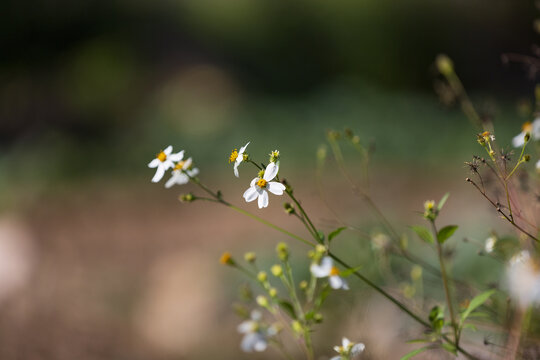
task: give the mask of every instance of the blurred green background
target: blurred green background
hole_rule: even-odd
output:
[[[154,171],[145,167],[159,150],[170,144],[193,157],[204,181],[227,192],[238,203],[250,177],[248,168],[241,168],[241,181],[234,178],[227,160],[231,150],[251,140],[249,151],[262,160],[276,147],[283,153],[282,169],[293,182],[304,185],[299,191],[315,209],[320,223],[327,219],[314,184],[315,151],[329,129],[351,127],[364,143],[376,144],[373,165],[375,198],[400,226],[409,222],[426,198],[438,198],[448,190],[454,190],[457,200],[448,204],[452,222],[463,221],[476,236],[486,236],[495,218],[462,182],[467,173],[462,163],[479,151],[474,130],[456,106],[445,106],[434,91],[436,54],[448,53],[481,115],[494,120],[498,142],[506,145],[527,118],[520,115],[517,107],[533,100],[535,69],[520,63],[503,64],[500,56],[505,53],[532,54],[537,37],[532,25],[538,12],[532,1],[343,1],[248,1],[42,1],[29,4],[8,0],[1,3],[0,110],[0,239],[6,242],[5,296],[0,297],[0,356],[4,359],[177,359],[215,358],[215,353],[237,356],[239,336],[231,336],[237,324],[229,309],[240,275],[223,275],[216,262],[220,252],[233,248],[241,253],[256,247],[269,255],[279,238],[237,216],[205,204],[178,204],[177,193],[149,183]],[[374,226],[354,201],[335,202],[344,218]],[[344,198],[342,181],[332,169],[325,175],[329,197]],[[280,200],[271,199],[270,217],[302,231],[280,213]],[[335,310],[338,314],[357,303],[350,294]],[[383,359],[388,348],[381,339],[371,356]],[[339,342],[341,334],[328,338],[329,345]],[[349,246],[361,246],[351,239]]]

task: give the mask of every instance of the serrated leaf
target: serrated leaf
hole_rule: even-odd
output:
[[[474,310],[480,306],[488,300],[495,292],[495,290],[488,290],[476,296],[470,301],[469,305],[466,310],[462,313],[461,318],[461,322],[463,323],[471,313]]]
[[[443,243],[453,235],[458,228],[458,226],[456,225],[448,225],[439,230],[438,235],[438,239],[439,243]]]
[[[440,211],[442,209],[450,194],[451,193],[446,193],[441,199],[438,204],[437,209]]]
[[[428,243],[434,244],[434,241],[430,231],[426,228],[422,226],[418,225],[414,225],[409,227],[423,240]]]
[[[424,351],[429,349],[429,347],[421,347],[423,348],[416,349],[408,353],[399,359],[402,360],[406,360],[412,358],[412,357],[417,355],[423,352]]]
[[[341,227],[337,229],[328,234],[328,242],[330,243],[333,239],[335,237],[340,234],[343,230],[347,229],[347,227]]]
[[[279,299],[278,304],[287,314],[291,316],[291,318],[296,319],[297,317],[294,308],[290,302],[284,300],[280,300]]]

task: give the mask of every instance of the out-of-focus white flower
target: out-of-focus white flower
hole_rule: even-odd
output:
[[[330,285],[333,289],[339,289],[348,290],[349,288],[347,282],[343,278],[339,276],[340,271],[337,267],[333,265],[332,257],[326,256],[321,259],[320,264],[312,263],[310,267],[311,272],[315,277],[320,278],[328,277]]]
[[[241,344],[241,349],[245,352],[250,352],[255,351],[260,352],[265,351],[268,345],[268,338],[277,334],[277,330],[274,326],[266,327],[261,323],[262,317],[261,311],[253,310],[251,314],[251,318],[241,323],[238,327],[238,332],[245,334]]]
[[[234,149],[231,153],[230,157],[229,158],[229,163],[234,162],[234,173],[236,177],[239,177],[238,167],[240,164],[244,159],[244,153],[246,149],[250,142],[247,143],[247,144],[240,148],[240,150]]]
[[[342,337],[342,346],[334,346],[334,350],[341,355],[333,357],[329,360],[350,360],[364,351],[365,347],[364,343],[352,343],[348,338]]]
[[[199,174],[199,169],[195,168],[192,168],[192,159],[191,157],[184,161],[180,161],[175,165],[173,169],[171,178],[166,182],[165,187],[169,188],[176,184],[177,185],[182,185],[188,183],[190,178]]]
[[[540,302],[540,264],[534,259],[530,255],[528,251],[524,250],[512,257],[507,268],[507,280],[511,296],[516,300],[522,308],[526,308],[531,304]]]
[[[491,236],[486,239],[484,248],[486,253],[492,253],[495,247],[497,239],[493,236]]]
[[[525,141],[525,136],[528,132],[530,135],[532,140],[540,140],[540,118],[536,118],[533,122],[527,122],[523,124],[522,128],[522,132],[516,136],[512,140],[512,145],[515,147],[520,147],[524,145]]]
[[[153,178],[152,177],[152,182],[159,182],[162,178],[166,170],[174,167],[174,163],[179,161],[183,159],[184,154],[184,150],[181,151],[175,154],[172,154],[173,146],[169,146],[164,150],[159,152],[153,160],[147,166],[151,168],[156,168],[156,172]]]
[[[269,200],[268,191],[276,195],[282,195],[285,189],[284,185],[278,182],[272,181],[277,175],[280,167],[275,163],[270,163],[266,168],[262,174],[252,180],[248,189],[244,192],[243,196],[246,202],[250,202],[258,198],[258,207],[261,208],[267,207]]]
[[[535,166],[537,171],[539,171],[540,173],[540,160],[538,160]]]

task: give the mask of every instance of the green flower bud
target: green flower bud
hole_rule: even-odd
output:
[[[257,277],[258,281],[263,283],[267,281],[267,273],[263,271],[260,271],[257,275]]]
[[[261,295],[259,295],[258,297],[257,295],[256,301],[259,306],[266,308],[269,306],[269,302],[267,298],[265,296]]]
[[[436,66],[439,72],[444,75],[447,76],[453,73],[454,72],[453,63],[451,59],[447,56],[443,54],[441,54],[436,57]]]
[[[416,265],[414,265],[411,270],[410,277],[411,275],[411,279],[415,281],[421,279],[422,275],[422,269],[420,266]]]
[[[256,254],[253,252],[247,252],[246,254],[245,252],[244,258],[246,262],[253,263],[256,261]]]
[[[302,280],[299,284],[299,288],[304,291],[305,290],[307,290],[308,286],[308,282],[304,280]]]
[[[271,271],[274,276],[279,277],[283,275],[283,271],[281,266],[277,264],[272,266]]]
[[[269,294],[271,298],[276,298],[277,296],[277,289],[275,288],[270,288],[268,291]]]
[[[319,313],[315,313],[313,318],[316,323],[321,323],[323,320],[323,315]]]
[[[291,326],[292,330],[298,335],[304,334],[303,333],[303,327],[301,323],[297,320],[293,320],[295,321],[292,321]]]
[[[289,256],[289,252],[287,244],[283,242],[279,242],[276,247],[276,251],[280,260],[285,261],[287,261]]]
[[[532,157],[528,154],[527,154],[523,156],[523,158],[525,162],[529,162],[531,158]]]
[[[197,199],[196,198],[192,193],[187,193],[189,194],[183,194],[179,196],[179,200],[182,202],[192,202]]]

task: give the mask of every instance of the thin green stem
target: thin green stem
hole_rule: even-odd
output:
[[[452,327],[453,327],[455,339],[455,344],[459,346],[459,340],[458,327],[454,315],[453,304],[451,300],[450,292],[448,282],[447,275],[444,263],[443,255],[442,250],[442,244],[440,243],[438,233],[434,220],[430,220],[435,240],[437,247],[437,252],[440,265],[443,284],[447,305],[449,309]]]

